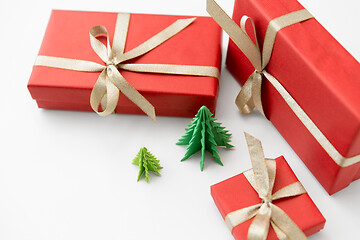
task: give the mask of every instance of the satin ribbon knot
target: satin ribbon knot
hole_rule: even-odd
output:
[[[276,192],[272,194],[276,176],[276,161],[272,159],[265,159],[264,156],[262,146],[260,141],[249,134],[245,133],[245,135],[253,168],[245,172],[244,175],[250,184],[257,193],[261,201],[261,203],[234,211],[227,214],[225,218],[225,222],[231,230],[238,225],[243,223],[248,220],[253,219],[248,231],[248,240],[266,240],[270,225],[271,225],[280,240],[306,240],[307,238],[302,231],[282,209],[276,206],[273,202],[280,199],[298,196],[305,193],[307,193],[299,181],[284,187]]]
[[[219,78],[219,72],[218,68],[210,66],[177,65],[167,64],[139,64],[125,63],[129,60],[134,59],[147,53],[160,45],[189,26],[196,18],[179,19],[169,26],[143,43],[129,51],[124,53],[130,17],[130,13],[119,13],[117,16],[113,40],[113,46],[111,47],[107,29],[103,26],[95,26],[90,29],[90,39],[91,47],[104,63],[104,65],[89,61],[39,55],[36,60],[35,65],[78,71],[89,72],[101,72],[92,90],[90,97],[90,104],[93,110],[101,116],[108,116],[114,112],[118,102],[120,91],[136,105],[155,122],[156,121],[155,110],[153,105],[133,87],[128,83],[119,70],[123,70],[135,72],[183,75],[200,76],[205,76]],[[103,36],[106,38],[106,45],[96,38]],[[99,111],[100,103],[104,111]]]
[[[268,197],[264,198],[260,198],[262,199],[262,204],[264,204],[269,207],[270,207],[271,202],[272,204],[272,199]]]

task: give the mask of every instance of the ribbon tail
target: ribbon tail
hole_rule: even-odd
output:
[[[250,114],[253,110],[255,107],[252,96],[253,75],[255,73],[253,73],[248,79],[245,83],[241,89],[241,90],[236,98],[235,102],[238,108],[242,114]]]
[[[265,160],[268,172],[269,180],[269,186],[271,190],[270,194],[271,192],[272,194],[272,190],[275,182],[276,174],[276,160],[272,159],[265,158]]]
[[[254,76],[254,80],[252,86],[252,98],[256,109],[266,118],[263,108],[262,104],[261,95],[262,80],[262,76],[261,74],[256,72]]]
[[[268,172],[269,180],[269,186],[272,190],[274,185],[276,173],[276,161],[273,159],[266,159],[266,163]],[[244,172],[243,173],[246,178],[250,184],[257,193],[259,193],[259,191],[255,177],[253,169],[251,169]],[[273,198],[272,200],[274,200]]]
[[[289,240],[285,233],[275,224],[273,223],[275,222],[271,221],[271,225],[275,232],[279,240]]]
[[[236,104],[242,114],[247,114],[251,113],[254,109],[256,109],[264,116],[265,116],[262,105],[261,96],[261,92],[262,78],[261,74],[255,71],[254,71],[245,83],[237,97],[235,101]]]
[[[248,239],[255,240],[266,240],[268,234],[270,223],[271,214],[271,210],[269,206],[265,203],[263,204],[262,204],[259,210],[251,224],[248,231]]]
[[[249,134],[245,132],[245,136],[247,143],[251,160],[253,167],[254,176],[256,183],[256,188],[258,192],[260,198],[263,199],[270,195],[272,191],[270,187],[270,181],[267,166],[265,160],[261,142],[257,139]]]
[[[289,240],[307,240],[306,236],[302,231],[282,209],[273,204],[271,204],[271,219],[274,224],[285,234],[286,234]]]
[[[111,115],[114,111],[117,105],[119,96],[119,89],[108,79],[107,74],[105,69],[100,75],[96,83],[95,84],[90,96],[90,104],[92,108],[95,112],[101,116],[106,116]],[[99,107],[100,103],[101,105],[102,99],[106,96],[107,100],[105,109],[101,112],[98,111]]]
[[[109,78],[114,85],[128,98],[133,102],[147,115],[155,122],[156,122],[156,118],[154,106],[148,101],[147,101],[145,97],[140,94],[135,88],[130,85],[120,73],[115,66],[111,65],[107,68],[112,70],[110,72],[108,69],[108,74]]]
[[[252,64],[254,68],[260,71],[261,69],[261,56],[260,52],[258,48],[252,41],[246,33],[228,16],[214,0],[207,0],[207,11],[211,16],[224,30],[229,36],[232,40],[243,52]]]

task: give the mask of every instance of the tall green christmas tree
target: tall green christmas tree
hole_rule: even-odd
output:
[[[139,166],[139,172],[138,176],[137,181],[139,181],[142,175],[145,174],[145,181],[149,183],[149,171],[153,172],[154,173],[159,176],[160,176],[159,170],[164,168],[160,166],[159,161],[159,160],[149,152],[147,148],[143,147],[142,147],[137,154],[132,163],[135,165]]]
[[[217,146],[223,146],[227,148],[232,148],[233,146],[229,144],[231,135],[225,128],[221,126],[221,123],[215,122],[217,119],[212,117],[213,114],[210,111],[206,106],[202,106],[192,121],[189,125],[184,136],[182,136],[176,144],[179,145],[188,145],[187,150],[184,156],[181,161],[184,161],[197,152],[201,150],[202,155],[200,163],[201,171],[203,171],[204,166],[205,154],[205,150],[209,152],[213,155],[215,161],[221,165],[223,165],[221,161],[218,153]]]

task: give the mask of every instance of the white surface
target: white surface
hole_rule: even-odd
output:
[[[250,168],[250,162],[243,132],[247,131],[262,140],[266,156],[273,158],[283,154],[327,220],[325,229],[309,238],[316,240],[359,239],[360,231],[360,181],[354,182],[346,189],[330,197],[323,189],[271,123],[256,114],[247,117],[241,116],[233,102],[240,88],[227,70],[223,69],[218,100],[217,117],[233,134],[232,143],[237,147],[233,150],[220,149],[220,153],[224,166],[220,166],[207,157],[204,172],[200,172],[199,154],[184,162],[179,162],[187,147],[174,145],[178,138],[184,134],[184,128],[189,124],[190,118],[158,117],[158,123],[154,124],[146,116],[118,115],[102,118],[93,113],[46,110],[38,109],[27,90],[26,85],[45,30],[51,9],[71,9],[101,11],[119,11],[187,15],[208,15],[205,9],[205,0],[191,0],[171,1],[167,0],[99,1],[29,1],[1,0],[0,5],[1,52],[0,123],[1,149],[0,166],[0,239],[6,240],[101,239],[232,239],[210,195],[210,186]],[[320,22],[359,60],[360,52],[359,15],[359,4],[357,0],[338,1],[320,0],[315,1],[303,0],[301,1]],[[130,163],[141,146],[145,146],[159,158],[163,166],[162,177],[151,176],[150,184],[136,181],[138,168]],[[233,0],[218,2],[228,13],[232,12]],[[224,33],[223,60],[226,54],[227,37]]]

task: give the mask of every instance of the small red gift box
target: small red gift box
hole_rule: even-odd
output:
[[[211,194],[217,207],[219,210],[224,220],[228,214],[237,210],[246,208],[261,203],[259,196],[247,179],[243,173],[211,186]],[[281,199],[273,201],[273,204],[282,209],[303,232],[307,236],[311,235],[323,229],[326,221],[307,193],[305,193],[300,195]],[[272,192],[274,193],[283,188],[298,181],[297,178],[283,157],[281,156],[276,159],[276,176],[273,190]],[[253,218],[236,226],[232,230],[233,237],[238,240],[243,239],[247,239],[249,227],[253,221]],[[271,226],[269,229],[267,240],[278,239],[274,230]]]
[[[327,191],[332,194],[346,187],[353,181],[360,178],[360,69],[360,64],[313,18],[281,29],[277,33],[269,63],[266,67],[266,71],[276,78],[307,115],[326,139],[325,141],[317,141],[313,134],[295,114],[273,85],[264,76],[261,91],[261,97],[265,115],[275,126]],[[304,9],[296,0],[236,0],[233,15],[234,22],[239,25],[241,17],[246,15],[253,19],[260,48],[263,46],[264,37],[270,22],[279,17],[299,10]],[[229,70],[238,81],[243,85],[255,69],[247,58],[235,43],[230,39],[226,63]],[[332,144],[329,151],[324,148]]]
[[[142,73],[120,70],[123,77],[154,106],[157,115],[192,117],[201,106],[205,105],[213,112],[215,111],[218,88],[218,79],[214,77],[176,75],[152,73]],[[90,46],[89,31],[92,27],[100,25],[106,27],[111,43],[112,41],[117,17],[116,13],[70,11],[54,10],[51,15],[39,54],[40,55],[84,60],[104,64],[103,62]],[[141,56],[125,62],[139,64],[164,64],[206,66],[220,68],[221,58],[221,30],[210,17],[198,17],[190,25],[154,49]],[[100,72],[83,72],[43,66],[34,66],[28,85],[28,89],[40,108],[92,111],[89,101],[91,92]],[[177,20],[189,17],[159,15],[131,14],[126,40],[125,53],[141,44],[169,26]],[[124,95],[120,93],[118,104],[115,110],[116,113],[144,114],[141,110]]]

